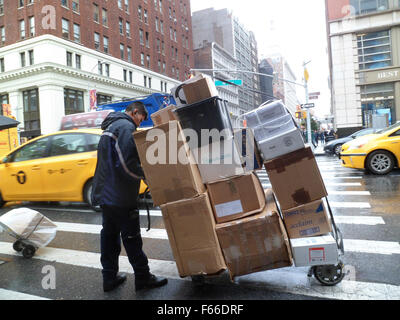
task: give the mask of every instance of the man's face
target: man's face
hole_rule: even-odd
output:
[[[140,125],[144,120],[145,122],[145,115],[139,113],[137,109],[135,109],[135,110],[128,113],[129,115],[137,126],[141,126]]]

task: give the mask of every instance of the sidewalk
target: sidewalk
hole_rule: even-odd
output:
[[[325,153],[323,149],[324,149],[324,145],[318,145],[317,148],[314,149],[314,155],[317,156],[321,156],[325,155]]]

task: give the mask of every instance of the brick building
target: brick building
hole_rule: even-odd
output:
[[[188,78],[193,62],[192,32],[190,6],[190,0],[95,0],[91,1],[75,0],[0,0],[0,104],[6,103],[11,105],[13,113],[21,123],[21,136],[31,137],[57,130],[62,116],[69,113],[89,111],[89,91],[96,90],[98,103],[113,101],[160,92],[169,92],[172,86]]]

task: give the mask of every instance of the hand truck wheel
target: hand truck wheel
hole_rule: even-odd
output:
[[[14,242],[13,245],[13,249],[17,252],[21,252],[23,249],[23,245],[21,241],[22,240],[18,240]]]
[[[341,261],[336,265],[325,265],[317,266],[313,267],[313,272],[316,279],[322,284],[326,286],[333,286],[341,282],[343,279],[345,275],[344,270],[344,265]]]
[[[29,259],[33,257],[35,253],[36,250],[34,246],[30,245],[26,245],[23,249],[22,251],[22,255],[25,256],[23,257]]]
[[[191,275],[192,282],[196,285],[197,285],[201,286],[205,284],[205,276],[201,275],[193,275],[192,277]]]

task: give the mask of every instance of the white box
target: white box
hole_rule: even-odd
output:
[[[290,239],[290,243],[292,251],[294,262],[296,267],[308,266],[321,265],[336,265],[338,262],[338,249],[337,244],[335,240],[332,235],[326,233],[326,235],[314,237],[304,238]]]
[[[276,119],[284,116],[288,113],[284,104],[280,101],[275,101],[270,103],[263,105],[256,109],[244,115],[245,120],[246,118],[247,127],[255,129],[254,128],[261,125],[272,121]]]
[[[239,175],[246,174],[242,164],[242,159],[240,155],[238,147],[233,137],[225,142],[215,142],[196,149],[191,149],[197,164],[204,184]]]
[[[258,142],[260,152],[263,159],[265,161],[271,160],[278,157],[300,149],[305,148],[304,140],[301,133],[299,129],[295,128],[288,132],[275,137]]]
[[[260,122],[257,115],[256,110],[252,110],[254,111],[250,112],[244,116],[245,118],[247,127],[252,128],[254,128],[260,125]]]
[[[253,129],[256,141],[261,141],[286,133],[295,128],[297,128],[294,122],[293,118],[291,114],[288,114],[284,116],[277,119],[261,125]]]

